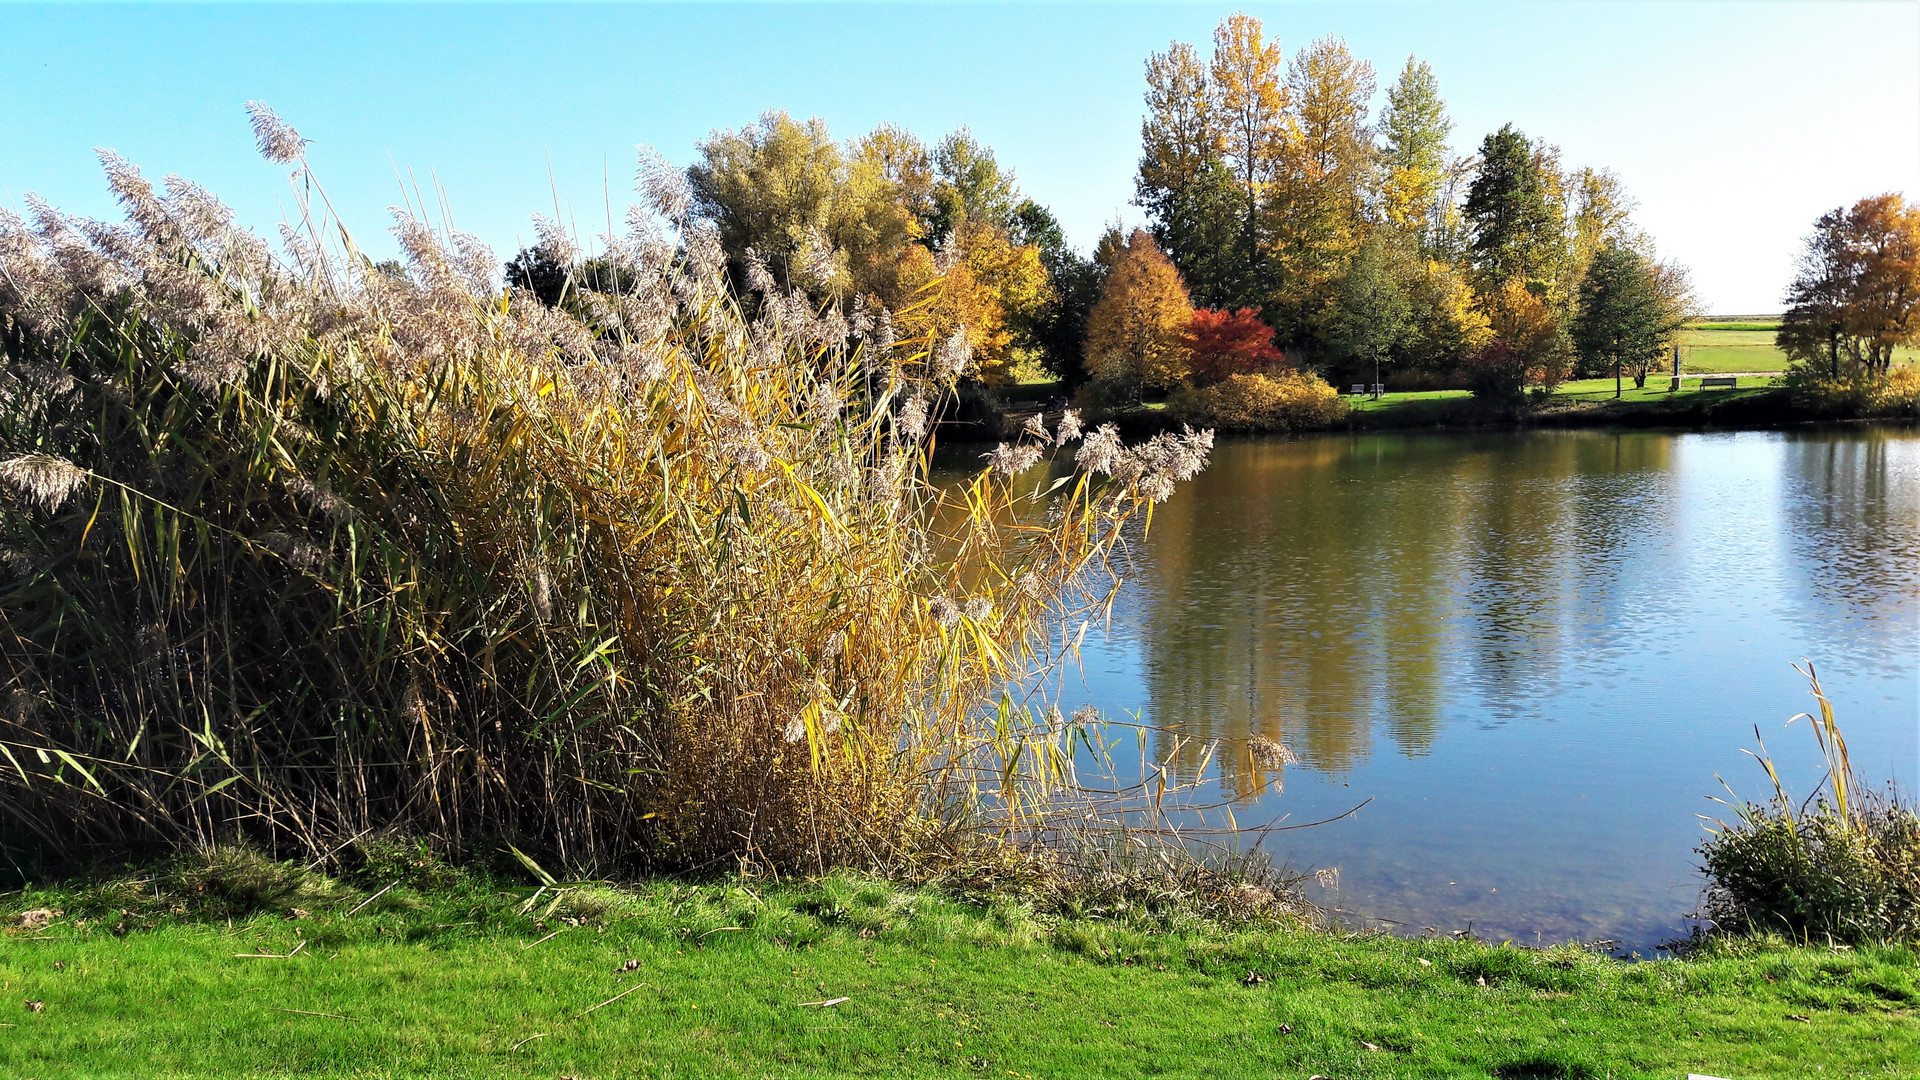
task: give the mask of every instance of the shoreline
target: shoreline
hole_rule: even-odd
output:
[[[1449,396],[1388,394],[1380,403],[1353,408],[1344,420],[1325,427],[1290,430],[1218,430],[1221,437],[1307,436],[1339,433],[1519,431],[1537,429],[1621,429],[1646,431],[1703,432],[1771,431],[1805,427],[1874,425],[1911,428],[1920,422],[1919,417],[1839,417],[1795,404],[1785,387],[1765,385],[1727,389],[1686,389],[1676,392],[1628,389],[1629,398],[1597,400],[1558,395],[1541,405],[1484,399],[1464,393]],[[1040,409],[1018,407],[1035,401],[1015,401],[998,429],[981,420],[947,421],[940,424],[943,444],[989,444],[1009,438],[1028,413],[1051,411],[1052,403],[1038,402]],[[1143,406],[1106,416],[1098,422],[1115,424],[1129,442],[1180,429],[1183,423],[1163,407]]]

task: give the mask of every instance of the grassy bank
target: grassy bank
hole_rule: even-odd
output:
[[[1735,388],[1702,388],[1698,375],[1685,378],[1679,392],[1668,390],[1669,378],[1651,379],[1643,390],[1627,382],[1619,399],[1612,379],[1579,380],[1562,384],[1543,402],[1516,405],[1474,397],[1468,391],[1440,391],[1383,395],[1380,399],[1352,398],[1351,426],[1363,429],[1506,426],[1522,423],[1538,426],[1774,426],[1806,419],[1771,378],[1741,378]]]
[[[560,891],[470,881],[437,890],[313,887],[251,893],[252,914],[230,915],[137,878],[114,889],[31,891],[0,898],[9,926],[0,977],[12,1013],[0,1031],[0,1074],[22,1077],[455,1076],[894,1076],[1677,1077],[1694,1070],[1730,1077],[1891,1077],[1920,1056],[1920,982],[1911,950],[1717,946],[1689,959],[1626,963],[1571,946],[1542,951],[1465,940],[1338,936],[1256,919],[1232,923],[1129,903],[1053,912],[1015,898],[973,903],[947,893],[846,876],[776,885],[654,883],[626,891],[591,885]]]

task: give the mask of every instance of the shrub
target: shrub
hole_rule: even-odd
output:
[[[1819,706],[1819,715],[1801,714],[1811,723],[1827,764],[1827,778],[1811,809],[1788,799],[1769,758],[1760,759],[1775,787],[1774,798],[1766,804],[1741,803],[1735,824],[1720,823],[1699,849],[1708,881],[1702,912],[1722,930],[1750,934],[1779,933],[1800,941],[1873,942],[1920,938],[1920,816],[1891,793],[1879,797],[1863,790],[1852,772],[1843,737],[1811,665],[1805,671]]]
[[[1835,376],[1815,365],[1792,365],[1782,380],[1797,407],[1820,416],[1840,418],[1906,418],[1920,416],[1920,369],[1898,368],[1881,375],[1859,370]]]
[[[1809,812],[1796,812],[1779,804],[1742,807],[1740,824],[1720,830],[1700,848],[1711,884],[1702,913],[1722,929],[1740,933],[1782,933],[1794,939],[1856,943],[1920,937],[1920,816],[1888,799],[1865,808],[1849,822],[1826,801]]]
[[[1875,383],[1868,404],[1876,416],[1895,417],[1920,417],[1920,369],[1906,367],[1893,369]]]
[[[1345,399],[1318,375],[1288,372],[1275,374],[1240,374],[1208,387],[1184,391],[1173,397],[1169,407],[1184,422],[1229,430],[1267,432],[1319,430],[1344,419],[1349,409]]]
[[[1111,595],[1105,560],[1127,519],[1203,467],[1204,434],[1124,448],[1110,428],[1089,433],[1059,486],[1021,486],[1020,477],[1078,433],[1078,423],[996,449],[988,468],[955,489],[928,481],[930,416],[969,360],[964,338],[896,340],[890,313],[815,307],[753,266],[754,317],[729,294],[716,235],[688,219],[684,175],[643,162],[651,210],[636,210],[587,290],[557,309],[493,286],[494,258],[477,240],[395,213],[405,273],[372,267],[339,223],[310,205],[300,138],[261,109],[260,142],[272,160],[300,165],[301,214],[278,257],[202,188],[171,178],[159,193],[129,163],[104,156],[126,225],[79,222],[37,205],[33,225],[0,211],[0,551],[11,571],[0,586],[0,826],[71,857],[151,843],[201,847],[237,833],[271,855],[334,861],[351,839],[388,829],[450,850],[505,838],[567,870],[891,862],[949,848],[970,828],[1009,828],[1058,790],[1073,722],[997,698],[1048,659],[1043,629]],[[575,266],[570,237],[541,222],[547,259]]]

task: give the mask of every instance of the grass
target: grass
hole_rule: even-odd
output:
[[[1625,381],[1621,402],[1670,404],[1678,402],[1721,400],[1744,391],[1771,386],[1775,380],[1766,376],[1740,380],[1739,386],[1732,391],[1720,389],[1701,389],[1698,375],[1683,377],[1682,390],[1676,393],[1668,391],[1670,377],[1649,378],[1645,388],[1636,389],[1630,380]],[[1423,403],[1466,400],[1473,396],[1468,390],[1439,390],[1384,394],[1378,399],[1365,396],[1348,396],[1347,400],[1357,414],[1386,414],[1418,407]],[[1614,402],[1615,381],[1609,378],[1571,381],[1559,385],[1549,400],[1549,406]]]
[[[1920,1057],[1920,982],[1911,950],[1714,945],[1687,959],[1625,963],[1573,946],[1536,950],[1464,940],[1355,936],[1110,910],[1051,916],[1010,897],[978,904],[935,891],[839,874],[819,881],[760,886],[656,882],[625,891],[594,885],[555,895],[478,883],[432,893],[396,887],[353,915],[346,897],[297,921],[271,909],[228,921],[196,917],[70,890],[16,894],[0,902],[9,911],[63,909],[50,926],[12,929],[0,958],[0,1000],[44,1003],[40,1011],[13,1008],[0,1043],[0,1074],[23,1077],[341,1077],[994,1076],[1676,1077],[1692,1070],[1733,1077],[1892,1076]]]
[[[1683,371],[1687,374],[1733,372],[1783,372],[1789,360],[1773,343],[1780,323],[1777,316],[1705,320],[1695,323],[1682,333]],[[1895,350],[1895,366],[1908,366],[1920,361],[1920,350],[1902,348]]]

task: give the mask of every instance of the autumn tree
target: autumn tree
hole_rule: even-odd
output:
[[[1181,276],[1147,231],[1136,228],[1115,256],[1100,298],[1090,314],[1084,364],[1093,379],[1118,386],[1166,389],[1179,385],[1190,373],[1186,334],[1192,319],[1192,306]]]
[[[921,244],[910,245],[902,255],[896,278],[911,302],[901,307],[895,317],[901,332],[943,340],[957,332],[964,333],[971,352],[971,364],[960,374],[994,385],[1009,380],[1023,323],[1051,299],[1051,289],[1037,246],[1016,243],[1005,232],[989,224],[972,222],[961,214],[943,252],[937,254]]]
[[[1620,245],[1644,251],[1650,244],[1634,225],[1631,214],[1638,204],[1625,190],[1618,176],[1609,169],[1581,168],[1568,179],[1569,194],[1573,202],[1569,233],[1571,275],[1575,281],[1583,280],[1594,257],[1609,245]]]
[[[1006,231],[1012,227],[1014,210],[1022,201],[1013,173],[1000,167],[991,149],[978,142],[967,127],[963,127],[945,136],[935,150],[932,159],[938,180],[933,195],[933,207],[928,223],[928,236],[936,245],[944,240],[963,218],[977,224],[983,224]]]
[[[1401,347],[1404,366],[1442,376],[1462,368],[1466,361],[1486,345],[1492,337],[1491,323],[1477,301],[1465,274],[1456,265],[1440,260],[1426,259],[1403,284],[1408,301],[1412,335]]]
[[[1429,234],[1449,165],[1447,142],[1452,129],[1431,68],[1411,55],[1394,85],[1389,88],[1380,119],[1380,212],[1387,222],[1418,237],[1426,250],[1432,251]]]
[[[1371,65],[1352,56],[1342,40],[1327,37],[1303,48],[1289,64],[1287,85],[1293,129],[1271,197],[1269,233],[1275,238],[1277,266],[1269,316],[1290,340],[1322,336],[1341,278],[1362,242],[1367,223],[1365,209],[1373,167],[1373,143],[1367,115],[1376,84]]]
[[[1509,124],[1484,138],[1480,148],[1480,163],[1470,186],[1463,212],[1472,234],[1471,249],[1478,287],[1485,296],[1500,292],[1510,280],[1543,280],[1551,277],[1555,253],[1561,237],[1561,222],[1550,203],[1550,191],[1533,146],[1524,135]]]
[[[1225,304],[1250,293],[1248,269],[1252,264],[1251,235],[1243,229],[1246,198],[1237,177],[1225,158],[1225,141],[1209,71],[1190,44],[1174,42],[1165,53],[1151,54],[1146,65],[1146,115],[1142,122],[1142,156],[1135,182],[1135,202],[1149,212],[1155,237],[1181,271],[1196,299],[1205,304]]]
[[[1270,371],[1286,365],[1286,356],[1274,343],[1272,328],[1262,321],[1258,309],[1242,308],[1238,310],[1195,308],[1185,335],[1192,381],[1198,386],[1218,382],[1234,375]]]
[[[1237,184],[1236,230],[1240,249],[1246,253],[1245,273],[1256,276],[1263,261],[1263,239],[1260,228],[1263,193],[1272,181],[1297,134],[1284,77],[1284,55],[1278,41],[1266,41],[1260,20],[1236,13],[1228,17],[1216,28],[1209,72],[1209,114],[1218,125],[1221,155]]]
[[[1824,370],[1831,379],[1856,372],[1875,377],[1887,374],[1895,348],[1920,344],[1920,206],[1908,206],[1898,193],[1862,199],[1850,208],[1838,208],[1821,216],[1804,245],[1796,276],[1787,293],[1788,308],[1777,336],[1778,345],[1794,361]]]
[[[1660,359],[1666,344],[1679,329],[1655,287],[1655,266],[1649,258],[1616,241],[1594,255],[1579,289],[1577,309],[1570,327],[1570,339],[1579,358],[1593,370],[1612,370],[1616,381],[1616,397],[1621,396],[1623,372],[1631,375],[1637,388],[1644,387],[1649,368]]]
[[[815,257],[839,249],[832,227],[860,210],[841,197],[844,182],[842,154],[821,119],[797,122],[783,111],[769,110],[754,124],[738,130],[717,130],[697,146],[702,159],[687,169],[696,212],[714,224],[734,266],[736,283],[744,282],[744,253],[753,248],[779,280],[835,293],[848,287],[844,265],[823,264]]]
[[[1570,350],[1560,318],[1544,297],[1544,285],[1512,279],[1492,294],[1480,297],[1488,321],[1489,339],[1468,361],[1466,367],[1475,394],[1497,397],[1518,397],[1531,385],[1548,391],[1566,378]]]

